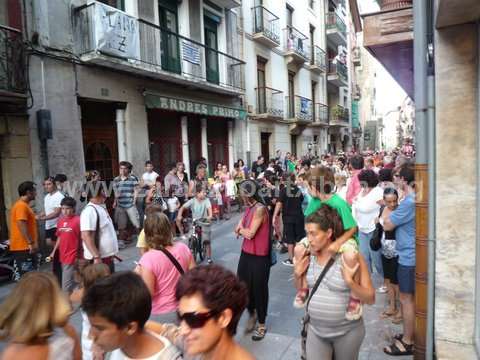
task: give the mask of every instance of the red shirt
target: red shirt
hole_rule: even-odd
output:
[[[82,250],[81,243],[80,220],[79,216],[76,215],[71,217],[62,217],[58,219],[57,226],[57,235],[59,242],[59,250],[60,262],[63,264],[74,264],[77,258],[78,249]],[[81,251],[80,255],[83,256],[83,251]]]
[[[270,238],[269,240],[270,232],[270,223],[268,215],[268,211],[266,211],[267,221],[263,221],[253,238],[251,239],[244,238],[242,246],[242,251],[249,254],[259,256],[265,256],[269,255],[270,251]],[[250,227],[257,207],[264,205],[257,203],[254,207],[247,207],[247,208],[242,221],[242,226],[248,228]]]

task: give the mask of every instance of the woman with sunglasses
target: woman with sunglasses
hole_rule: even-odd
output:
[[[244,284],[230,271],[218,265],[209,265],[207,266],[199,266],[184,274],[178,283],[176,291],[176,298],[179,303],[178,312],[180,327],[169,324],[148,323],[147,328],[158,333],[167,338],[183,351],[185,358],[244,360],[254,360],[253,356],[235,342],[234,338],[238,323],[247,303],[247,290]]]

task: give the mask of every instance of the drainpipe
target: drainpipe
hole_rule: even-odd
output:
[[[414,360],[432,359],[426,356],[427,341],[428,315],[433,309],[427,306],[432,294],[428,293],[434,276],[433,272],[429,271],[429,235],[431,217],[431,190],[430,183],[432,170],[429,166],[429,140],[430,140],[427,115],[428,111],[427,60],[427,10],[425,1],[413,1],[414,27],[414,82],[416,134],[415,190],[416,194],[416,258],[415,281],[415,337]]]
[[[427,92],[428,93],[427,100],[428,104],[427,112],[428,134],[428,161],[429,174],[428,176],[429,186],[428,223],[428,273],[427,296],[428,305],[427,310],[426,359],[433,359],[435,350],[434,343],[435,283],[436,238],[436,138],[435,111],[436,106],[435,101],[435,74],[434,51],[434,26],[433,21],[434,17],[433,0],[427,0],[427,37],[428,47]]]

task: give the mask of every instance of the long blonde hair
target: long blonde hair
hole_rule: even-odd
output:
[[[144,226],[145,238],[147,244],[150,249],[161,249],[173,245],[173,239],[172,235],[170,222],[167,216],[160,212],[153,212],[148,214],[144,222]]]
[[[0,338],[24,344],[32,344],[45,342],[52,334],[55,327],[63,327],[67,322],[71,313],[71,308],[67,299],[60,289],[56,279],[51,273],[41,272],[30,272],[23,276],[14,289],[0,306]]]

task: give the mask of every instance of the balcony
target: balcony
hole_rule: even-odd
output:
[[[361,51],[360,47],[354,47],[352,51],[352,61],[354,66],[361,66]]]
[[[25,48],[21,32],[12,28],[0,25],[0,100],[10,102],[10,101],[17,102],[17,100],[24,101],[27,87],[26,76],[26,63]]]
[[[334,44],[339,45],[347,45],[346,31],[347,29],[345,24],[341,18],[334,12],[330,12],[326,14],[326,27],[327,39],[330,39]]]
[[[253,39],[262,44],[270,48],[274,48],[280,45],[280,39],[279,18],[274,14],[262,6],[257,6],[252,8],[253,29],[252,32]]]
[[[254,118],[258,119],[273,120],[279,120],[284,118],[284,104],[283,93],[282,91],[267,87],[259,87],[255,88],[256,94],[256,102],[257,100],[256,113]]]
[[[328,106],[324,104],[320,103],[315,103],[314,106],[313,118],[313,122],[309,125],[312,126],[328,126],[329,122]]]
[[[76,51],[82,61],[161,80],[227,95],[239,95],[244,93],[244,62],[234,57],[178,34],[143,20],[132,17],[116,9],[98,2],[94,2],[75,9],[73,21]]]
[[[347,127],[349,124],[349,110],[339,105],[336,105],[332,107],[329,118],[329,125],[332,126],[336,126]]]
[[[338,87],[347,86],[348,82],[348,71],[346,65],[345,65],[337,60],[335,63],[334,60],[329,60],[329,65],[328,76],[327,80],[332,84]]]
[[[296,95],[292,97],[286,96],[285,100],[287,104],[287,114],[286,118],[291,121],[300,124],[307,124],[313,122],[313,105],[311,100],[301,96]]]
[[[241,4],[241,0],[214,0],[213,2],[217,4],[219,6],[223,8],[230,9],[238,7],[240,7],[242,3]]]
[[[288,63],[292,62],[294,63],[301,64],[309,60],[308,38],[302,33],[298,30],[291,26],[287,26],[284,30],[284,55],[287,59]]]
[[[310,70],[320,73],[324,73],[326,70],[326,54],[324,50],[323,50],[318,46],[314,46],[311,52]]]

